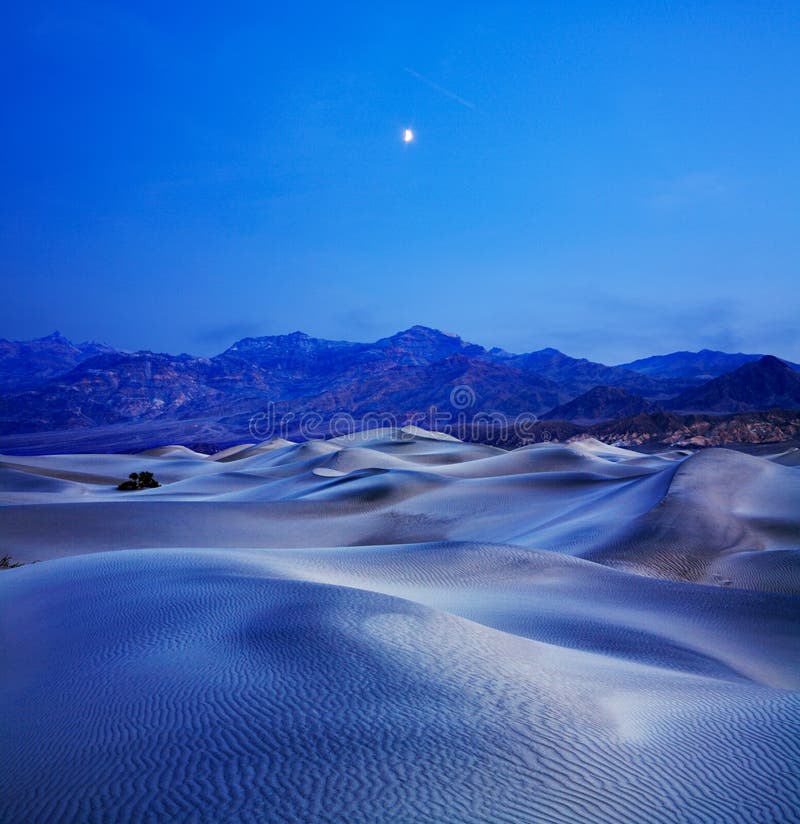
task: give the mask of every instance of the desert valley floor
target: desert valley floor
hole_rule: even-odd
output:
[[[0,820],[7,822],[795,822],[800,820],[800,451],[757,457],[723,449],[645,455],[593,442],[530,445],[510,452],[414,430],[386,430],[333,441],[248,445],[209,457],[178,446],[132,455],[3,456],[0,460],[0,552],[26,565],[0,572],[2,667],[0,734]],[[154,472],[161,488],[119,493],[115,484],[140,469]]]

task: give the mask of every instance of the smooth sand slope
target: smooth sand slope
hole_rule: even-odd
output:
[[[0,767],[0,821],[396,822],[792,822],[800,809],[800,466],[721,450],[647,456],[594,443],[533,445],[511,452],[395,429],[332,442],[250,444],[210,458],[178,447],[139,454],[7,457],[0,460],[0,548],[18,560],[41,562],[0,572],[3,665]],[[142,468],[156,473],[161,489],[121,494],[113,484]]]

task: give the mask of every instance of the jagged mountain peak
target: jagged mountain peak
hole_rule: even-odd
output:
[[[369,344],[315,338],[299,330],[284,335],[243,338],[221,354],[209,359],[147,352],[127,353],[93,344],[78,349],[57,333],[29,343],[0,342],[0,433],[44,431],[127,421],[202,419],[231,416],[246,423],[249,415],[271,403],[281,405],[282,412],[297,414],[310,410],[324,416],[340,410],[355,414],[367,408],[395,415],[446,404],[450,393],[457,385],[468,385],[476,397],[468,412],[549,415],[565,419],[593,421],[653,410],[653,403],[687,411],[725,412],[776,407],[800,408],[800,376],[779,359],[768,355],[739,369],[698,397],[681,397],[677,407],[670,400],[694,385],[692,381],[676,381],[571,357],[550,346],[521,356],[472,344],[455,335],[418,324]]]
[[[416,324],[406,329],[398,331],[392,335],[381,339],[376,342],[378,344],[385,342],[416,341],[448,341],[451,343],[464,343],[461,337],[455,333],[447,332],[434,328]]]
[[[60,342],[71,343],[60,331],[56,330],[51,333],[45,336],[40,337],[36,340],[43,341],[56,341]]]

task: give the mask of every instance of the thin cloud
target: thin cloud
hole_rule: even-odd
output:
[[[455,93],[439,85],[411,68],[405,67],[404,71],[413,77],[417,79],[432,89],[453,100],[463,106],[473,111],[477,111],[476,105]]]
[[[671,210],[718,201],[728,198],[735,191],[731,181],[720,175],[709,173],[695,173],[685,175],[669,180],[662,181],[656,186],[647,199],[650,206],[658,209]]]

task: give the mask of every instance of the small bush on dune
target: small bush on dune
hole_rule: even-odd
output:
[[[119,484],[117,488],[122,491],[136,491],[140,490],[160,487],[162,485],[153,477],[153,473],[147,471],[143,471],[138,473],[134,472],[129,475],[129,479]]]
[[[0,557],[0,569],[7,569],[16,568],[22,566],[22,562],[14,562],[9,554]]]

